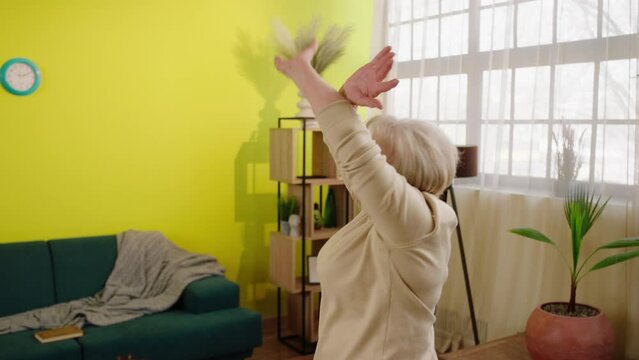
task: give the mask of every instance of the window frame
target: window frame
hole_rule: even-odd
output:
[[[557,181],[552,172],[553,157],[552,130],[563,123],[590,126],[589,164],[588,183],[596,183],[595,175],[598,127],[605,124],[631,125],[635,127],[635,147],[639,138],[639,126],[637,118],[623,119],[599,119],[599,83],[601,63],[608,61],[634,59],[639,62],[639,46],[628,46],[628,44],[639,44],[639,33],[603,37],[603,12],[604,0],[597,0],[597,37],[589,39],[563,42],[557,42],[559,0],[553,0],[552,43],[521,47],[517,47],[518,5],[537,0],[512,0],[497,4],[481,5],[481,0],[469,0],[467,9],[441,13],[441,2],[447,0],[438,0],[438,15],[428,15],[425,10],[424,17],[412,19],[414,2],[410,1],[411,17],[407,20],[390,23],[388,16],[392,0],[385,0],[385,17],[383,34],[386,39],[391,27],[410,24],[411,39],[410,54],[411,60],[397,62],[396,78],[410,80],[408,113],[413,117],[413,80],[429,77],[437,77],[437,98],[436,124],[466,124],[466,143],[471,144],[480,144],[484,124],[504,124],[509,130],[508,175],[483,172],[481,183],[495,181],[508,188],[527,188],[533,190],[546,191]],[[590,119],[556,119],[555,103],[556,79],[555,73],[558,65],[589,63],[594,64],[592,110]],[[414,59],[413,42],[413,26],[417,23],[438,19],[438,55],[441,55],[441,18],[461,14],[468,14],[467,32],[467,53],[436,58]],[[546,66],[550,68],[548,111],[548,119],[514,119],[516,69]],[[536,124],[547,125],[546,177],[512,175],[513,159],[512,153],[514,125]],[[480,22],[481,10],[493,9],[512,5],[512,47],[499,50],[480,51]],[[484,71],[510,70],[510,113],[507,118],[496,120],[483,119],[483,77]],[[440,120],[439,97],[440,89],[439,76],[466,74],[466,118],[461,120]],[[626,197],[628,188],[638,184],[603,183],[610,195]],[[639,114],[639,100],[635,99],[635,114]],[[636,93],[639,98],[639,88]]]

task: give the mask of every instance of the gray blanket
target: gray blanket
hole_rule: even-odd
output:
[[[87,323],[99,326],[109,325],[133,319],[145,315],[167,310],[178,300],[185,287],[192,281],[211,275],[224,275],[224,270],[213,257],[189,253],[175,246],[159,232],[146,232],[130,230],[118,235],[118,256],[113,270],[107,281],[103,290],[93,296],[5,317],[0,317],[0,335],[30,329],[48,329],[71,325],[82,327]]]

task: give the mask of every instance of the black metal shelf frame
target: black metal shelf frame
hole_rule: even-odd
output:
[[[278,286],[277,293],[277,334],[278,340],[299,353],[304,355],[313,353],[315,348],[315,343],[308,342],[306,331],[306,297],[313,295],[306,292],[306,261],[302,261],[306,258],[306,226],[305,222],[306,216],[306,208],[305,204],[301,204],[301,221],[300,226],[301,230],[302,254],[302,260],[301,267],[302,271],[301,282],[301,308],[302,315],[301,318],[301,337],[296,335],[286,336],[282,336],[281,315],[281,287]],[[288,120],[301,121],[302,129],[302,182],[302,201],[306,200],[306,135],[307,125],[306,121],[314,119],[313,117],[280,117],[278,120],[278,128],[281,128],[282,122]],[[278,204],[281,197],[281,182],[277,181],[277,194]],[[280,208],[278,205],[277,216],[278,231],[280,231]],[[300,339],[301,347],[296,346],[297,341],[292,341],[299,338]]]

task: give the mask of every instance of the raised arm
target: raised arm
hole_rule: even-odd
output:
[[[393,246],[408,246],[419,240],[433,228],[432,214],[420,191],[411,185],[388,163],[368,131],[355,112],[352,105],[361,105],[381,108],[381,104],[374,97],[398,85],[397,80],[383,81],[392,65],[393,53],[386,47],[370,62],[355,72],[338,92],[325,82],[309,65],[315,48],[311,47],[294,59],[286,60],[276,58],[275,63],[278,69],[293,80],[308,99],[316,114],[326,142],[334,158],[348,189],[360,202],[364,211],[370,215],[380,233]]]

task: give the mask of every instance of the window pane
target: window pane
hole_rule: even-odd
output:
[[[407,21],[411,19],[411,0],[389,0],[388,5],[388,15],[389,23],[396,23],[402,21]]]
[[[548,44],[552,42],[553,3],[552,0],[537,0],[518,4],[517,27],[517,47],[534,46],[544,44]]]
[[[438,90],[437,77],[426,77],[419,79],[413,79],[412,83],[413,85],[413,90],[412,117],[417,119],[430,120],[437,120],[437,98]]]
[[[635,158],[635,148],[636,144],[635,133],[635,125],[601,125],[597,127],[597,140],[595,170],[595,181],[603,181],[608,183],[629,184],[634,184],[634,175],[636,163]]]
[[[411,79],[400,79],[399,83],[395,89],[389,93],[388,100],[388,110],[390,114],[400,119],[407,118],[411,115],[409,114],[410,108],[410,95]]]
[[[496,4],[498,4],[511,2],[514,0],[481,0],[481,6],[486,6]]]
[[[483,157],[480,160],[480,171],[482,172],[494,174],[508,174],[509,144],[509,126],[491,125],[483,125],[482,128],[483,131],[481,145]]]
[[[463,14],[441,17],[441,57],[464,54],[468,52],[468,13]]]
[[[548,119],[549,109],[550,71],[550,67],[549,66],[538,67],[520,68],[516,69],[515,85],[514,114],[514,119]]]
[[[462,124],[441,124],[439,127],[449,138],[453,144],[466,144],[466,126]]]
[[[559,0],[558,5],[558,30],[557,34],[559,42],[573,41],[578,40],[594,38],[597,36],[597,19],[598,7],[597,0]]]
[[[438,42],[439,20],[428,20],[426,28],[424,30],[423,21],[415,22],[413,26],[413,59],[434,58],[438,56]],[[424,36],[427,40],[424,41]]]
[[[393,26],[389,27],[389,41],[397,55],[397,61],[407,61],[411,60],[411,24],[399,25],[399,32],[398,30],[398,26]]]
[[[429,16],[435,15],[439,14],[439,0],[413,0],[413,19],[420,19],[424,17],[426,12]]]
[[[636,119],[637,116],[636,111],[637,61],[634,59],[630,60],[621,60],[602,62],[600,66],[598,115],[600,119]]]
[[[482,119],[510,119],[511,85],[511,70],[495,70],[491,71],[483,71],[483,88],[482,95],[483,99],[482,114]]]
[[[603,36],[612,36],[628,34],[637,32],[637,12],[638,0],[603,0],[603,15],[602,30]]]
[[[461,120],[466,118],[466,100],[467,78],[466,74],[456,75],[440,76],[440,83],[439,110],[439,120]]]
[[[512,47],[514,42],[513,39],[513,5],[493,7],[480,11],[480,51],[498,50]]]
[[[512,175],[521,176],[546,177],[546,167],[548,148],[548,125],[518,124],[514,125],[513,138],[512,163]]]
[[[577,119],[592,119],[594,63],[580,63],[575,64],[560,65],[556,66],[555,81],[555,94],[554,115],[555,119],[564,119],[568,120]]]
[[[441,2],[441,12],[444,13],[468,9],[468,0],[446,0]]]
[[[576,173],[577,180],[585,181],[589,180],[590,163],[591,125],[573,124],[564,124],[553,125],[552,142],[551,177],[557,179],[561,173],[561,179],[573,180]]]

